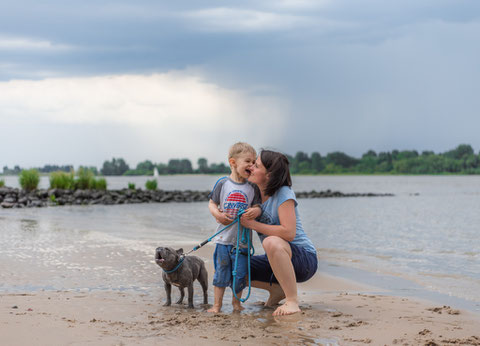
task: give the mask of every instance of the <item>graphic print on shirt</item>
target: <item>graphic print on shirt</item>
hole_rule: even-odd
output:
[[[262,213],[258,220],[259,222],[270,225],[274,224],[273,217],[269,214],[270,213],[263,208],[262,209]]]
[[[223,211],[233,218],[237,216],[238,211],[248,208],[248,198],[246,194],[242,191],[238,190],[232,190],[227,196],[223,205]]]

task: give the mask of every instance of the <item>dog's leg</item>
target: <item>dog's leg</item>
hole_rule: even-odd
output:
[[[192,282],[188,287],[188,308],[194,308],[193,301],[193,291],[194,293],[193,280]]]
[[[198,281],[199,281],[201,285],[203,290],[204,300],[203,304],[208,304],[208,273],[205,267],[203,266],[202,266],[199,274]]]
[[[182,304],[183,302],[184,297],[185,293],[184,291],[184,287],[179,287],[180,293],[181,294],[179,300],[175,303],[178,304]]]
[[[166,304],[165,302],[164,306],[170,306],[171,304],[171,284],[165,282],[165,288],[167,299]]]

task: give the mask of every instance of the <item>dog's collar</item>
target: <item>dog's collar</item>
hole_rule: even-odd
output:
[[[163,269],[165,273],[169,274],[175,272],[182,264],[185,258],[186,257],[182,257],[180,261],[179,262],[176,267],[171,270],[166,270],[162,268]]]

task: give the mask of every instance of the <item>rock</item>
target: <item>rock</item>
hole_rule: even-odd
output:
[[[3,196],[9,193],[10,192],[10,188],[6,187],[0,187],[0,196]]]
[[[76,190],[73,194],[73,195],[75,199],[79,199],[83,198],[88,197],[88,192],[87,192],[84,190]]]
[[[97,191],[93,192],[90,196],[92,199],[97,199],[101,198],[104,194],[104,192],[102,191]]]
[[[29,205],[29,207],[42,207],[46,205],[45,203],[39,200],[33,200]]]
[[[143,190],[139,189],[135,190],[126,189],[118,190],[65,190],[61,189],[39,190],[28,192],[22,190],[5,187],[0,188],[0,205],[4,208],[38,207],[60,205],[90,205],[101,204],[106,205],[121,204],[151,203],[156,202],[160,203],[175,202],[179,203],[198,202],[207,202],[210,191],[176,190]],[[344,193],[328,189],[324,191],[317,191],[313,190],[296,192],[297,198],[333,198],[393,196],[393,194],[361,193]]]
[[[38,198],[45,199],[49,197],[49,191],[47,190],[37,190],[36,193],[36,195]]]
[[[8,195],[4,198],[3,202],[10,203],[15,203],[17,200],[18,199],[10,195]]]
[[[56,197],[57,198],[61,196],[61,190],[59,189],[52,189],[48,191],[48,197],[51,197],[52,195]]]

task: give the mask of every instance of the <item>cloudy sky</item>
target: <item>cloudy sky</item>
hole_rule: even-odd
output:
[[[292,154],[298,151],[327,153],[340,150],[357,157],[370,149],[381,151],[408,149],[446,151],[461,143],[471,144],[477,152],[480,148],[480,96],[480,2],[456,0],[393,1],[371,0],[348,1],[342,0],[187,1],[21,0],[0,3],[0,165],[29,167],[47,164],[100,165],[107,159],[122,157],[132,166],[146,159],[165,163],[171,158],[190,158],[194,164],[200,156],[212,162],[224,161],[228,146],[236,141],[248,141],[257,148],[270,147]]]

